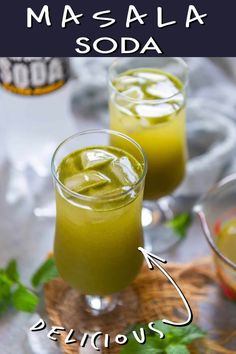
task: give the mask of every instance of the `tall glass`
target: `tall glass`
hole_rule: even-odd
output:
[[[117,321],[119,314],[108,315],[110,311],[118,311],[123,302],[119,300],[118,293],[127,287],[139,272],[142,264],[142,256],[137,248],[143,245],[143,234],[141,222],[141,213],[146,166],[145,157],[142,150],[138,144],[123,134],[107,130],[91,130],[74,135],[63,142],[54,153],[52,161],[52,173],[55,181],[56,201],[56,227],[54,248],[56,264],[59,272],[63,279],[74,289],[78,291],[78,323],[80,331],[87,331],[91,332],[97,328],[97,322],[94,318],[96,314],[96,319],[105,314],[106,317],[110,316],[110,320]],[[62,183],[58,176],[58,168],[65,157],[77,150],[95,146],[100,148],[113,145],[113,141],[126,151],[131,153],[142,166],[142,174],[137,182],[128,189],[119,194],[107,196],[89,196],[73,192]]]
[[[187,83],[187,66],[181,58],[123,58],[115,61],[110,68],[109,77],[110,99],[110,127],[131,137],[141,145],[147,155],[148,169],[145,186],[144,199],[149,202],[144,203],[143,216],[143,226],[146,226],[148,248],[161,250],[175,242],[178,238],[165,239],[162,227],[160,234],[156,227],[159,223],[161,216],[164,220],[171,214],[169,209],[159,207],[163,204],[152,202],[169,195],[178,187],[185,175],[186,153],[185,115],[186,96],[185,92]],[[155,81],[156,77],[160,82]]]

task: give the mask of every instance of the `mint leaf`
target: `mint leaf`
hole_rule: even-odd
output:
[[[187,234],[187,231],[192,221],[192,215],[189,213],[185,213],[187,212],[179,214],[172,219],[173,220],[168,221],[165,225],[170,228],[181,238],[185,238]]]
[[[166,349],[166,354],[190,354],[190,352],[186,346],[181,344],[176,344],[178,345],[171,344],[173,345],[169,345]]]
[[[0,313],[2,313],[6,311],[8,307],[10,302],[11,292],[12,281],[8,278],[4,271],[5,270],[0,270]]]
[[[7,311],[7,310],[10,305],[10,303],[9,298],[4,298],[6,299],[2,299],[0,302],[0,314],[1,314]]]
[[[9,278],[3,269],[0,269],[0,297],[2,293],[4,296],[4,288],[5,286],[10,287],[15,283],[10,279]]]
[[[159,330],[163,332],[165,335],[165,339],[168,334],[168,333],[172,333],[172,331],[174,327],[166,324],[164,323],[160,320],[156,321],[152,321],[155,323],[154,327]],[[151,330],[152,335],[156,335],[156,333],[152,331]]]
[[[165,340],[163,341],[170,343],[174,343],[185,344],[183,345],[189,344],[198,339],[204,338],[205,337],[207,333],[200,328],[200,327],[195,324],[189,324],[188,326],[180,327],[172,326],[165,324],[161,321],[156,321],[155,323],[155,327],[162,331],[165,335]]]
[[[187,326],[183,327],[169,326],[164,324],[164,326],[169,327],[168,332],[167,334],[165,327],[161,329],[165,334],[166,332],[166,336],[171,342],[174,338],[175,342],[177,342],[181,344],[189,344],[193,342],[195,340],[202,338],[206,336],[206,332],[204,332],[201,328],[194,324],[191,324]],[[160,324],[159,327],[160,329]]]
[[[55,262],[53,258],[49,258],[44,262],[34,274],[32,277],[31,282],[34,287],[39,287],[37,286],[42,285],[55,278],[59,276],[55,263]]]
[[[8,277],[14,282],[18,282],[19,280],[19,273],[18,273],[16,260],[10,260],[7,266],[5,271]]]
[[[21,283],[20,276],[17,269],[17,264],[15,260],[10,260],[7,265],[5,269],[0,269],[0,313],[5,312],[9,307],[13,305],[17,311],[31,312],[35,311],[37,305],[39,301],[38,297],[28,289]]]
[[[196,325],[192,324],[188,326],[185,328],[181,328],[186,330],[183,333],[182,338],[180,341],[181,344],[189,344],[198,339],[201,339],[205,337],[207,333],[204,331],[199,327]]]
[[[158,344],[154,337],[149,337],[148,336],[147,341],[145,344],[141,344],[139,343],[134,339],[133,338],[129,340],[129,342],[125,345],[123,347],[120,353],[121,354],[163,354],[163,350],[159,348],[158,349]]]
[[[34,312],[39,301],[38,297],[33,293],[25,287],[23,285],[19,285],[17,289],[13,292],[12,297],[12,302],[16,310],[26,312]]]
[[[128,344],[123,347],[121,354],[190,354],[187,345],[191,343],[195,340],[202,338],[207,334],[195,324],[191,324],[185,327],[181,327],[171,326],[163,323],[163,322],[159,320],[153,322],[155,323],[154,328],[155,328],[161,331],[165,334],[165,339],[160,339],[157,333],[149,329],[147,325],[139,324],[135,325],[130,331],[130,333],[128,336],[129,340]],[[134,338],[131,331],[136,330],[138,334],[138,332],[142,326],[145,330],[147,342],[143,345],[140,345]]]

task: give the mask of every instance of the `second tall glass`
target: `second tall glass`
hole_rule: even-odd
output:
[[[165,220],[164,212],[155,201],[172,193],[178,186],[185,176],[186,152],[185,116],[186,94],[186,87],[188,74],[187,66],[181,58],[123,58],[115,61],[109,71],[110,103],[110,128],[127,134],[140,144],[146,153],[148,162],[148,170],[145,187],[144,198],[147,202],[144,204],[143,215],[143,224],[146,228],[146,239],[148,248],[160,251],[175,243],[178,238],[163,236],[163,229],[156,229],[162,216]]]

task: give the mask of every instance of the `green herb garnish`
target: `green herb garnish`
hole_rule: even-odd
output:
[[[15,260],[10,260],[5,268],[0,269],[0,314],[6,311],[8,308],[13,306],[17,311],[29,312],[34,313],[39,302],[39,296],[34,292],[24,285],[20,279],[20,276],[17,268],[17,264]],[[58,277],[58,272],[56,268],[55,262],[53,258],[50,258],[45,261],[33,275],[31,280],[33,287],[37,287],[46,283],[54,278]]]
[[[10,306],[14,306],[16,310],[26,312],[34,312],[38,304],[39,300],[38,296],[30,290],[21,282],[19,272],[18,274],[17,264],[15,260],[10,260],[5,269],[3,268],[0,269],[0,313],[5,312]]]
[[[184,213],[179,214],[165,224],[166,226],[170,228],[181,238],[185,238],[187,234],[188,229],[191,224],[192,220],[192,216],[191,213],[184,212]]]
[[[121,349],[121,354],[190,354],[188,346],[196,340],[204,338],[207,334],[195,324],[191,324],[185,327],[178,327],[170,326],[165,324],[161,321],[155,321],[155,328],[161,330],[165,335],[165,339],[160,339],[159,335],[147,328],[147,326],[142,324],[135,326],[132,330],[128,336],[129,340],[127,344]],[[146,344],[139,344],[134,338],[131,332],[135,329],[138,333],[141,326],[145,329],[146,337]]]
[[[31,279],[31,282],[34,287],[39,287],[37,286],[42,285],[59,276],[58,272],[56,267],[54,258],[50,257],[52,258],[48,258],[39,268],[34,274]]]

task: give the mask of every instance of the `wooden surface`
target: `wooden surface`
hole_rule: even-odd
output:
[[[181,317],[185,319],[187,315],[180,298],[176,290],[163,274],[157,269],[150,271],[145,264],[140,274],[128,289],[122,294],[122,299],[126,306],[121,314],[123,321],[117,320],[115,326],[116,334],[121,333],[125,334],[127,328],[135,323],[148,323],[153,320],[167,318],[170,320],[179,320]],[[214,287],[215,275],[211,266],[213,261],[209,258],[205,258],[193,263],[185,264],[168,264],[165,267],[184,293],[189,302],[194,314],[194,320],[197,321],[198,313],[198,303],[205,301],[210,292],[214,292],[216,288]],[[75,328],[75,337],[80,319],[80,314],[78,311],[78,294],[73,290],[61,279],[56,279],[47,284],[45,288],[45,301],[48,315],[52,325],[65,327],[68,335],[68,329]],[[81,352],[79,342],[70,345],[63,343],[67,334],[59,336],[61,349],[66,354],[77,354]],[[107,349],[102,348],[102,353],[111,354],[119,353],[121,347],[116,344]],[[107,333],[114,332],[114,323],[106,323]],[[114,314],[113,319],[119,319]],[[104,324],[106,321],[106,317],[103,318]],[[136,309],[133,308],[135,303]]]

